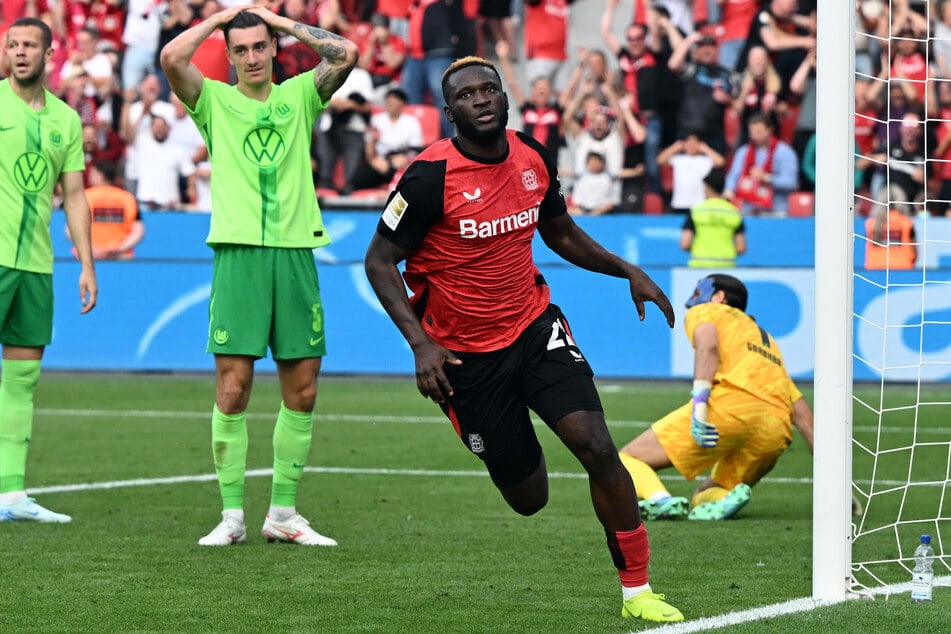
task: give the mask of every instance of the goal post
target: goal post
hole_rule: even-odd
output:
[[[846,597],[851,585],[851,525],[850,510],[852,471],[852,293],[854,213],[853,205],[854,121],[853,112],[854,96],[855,2],[840,0],[818,2],[817,35],[817,123],[815,234],[815,360],[814,380],[815,446],[813,474],[813,599],[838,602]]]

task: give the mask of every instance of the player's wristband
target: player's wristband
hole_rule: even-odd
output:
[[[708,390],[712,389],[712,382],[704,380],[695,379],[693,382],[693,387],[692,394],[696,395],[700,393],[704,390]]]

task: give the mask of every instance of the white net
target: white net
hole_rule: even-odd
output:
[[[857,0],[855,76],[855,210],[853,296],[853,383],[852,493],[863,509],[853,518],[851,553],[851,589],[887,593],[911,580],[912,554],[922,534],[930,534],[937,554],[935,576],[948,575],[951,547],[951,391],[947,383],[951,375],[951,221],[946,218],[951,200],[951,2]]]

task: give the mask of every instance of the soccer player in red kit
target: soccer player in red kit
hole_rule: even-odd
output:
[[[626,279],[640,319],[645,319],[645,302],[655,302],[673,328],[674,314],[668,298],[642,270],[609,252],[579,228],[567,212],[552,158],[535,139],[506,127],[509,106],[497,69],[483,58],[465,57],[449,66],[442,78],[446,118],[455,125],[456,137],[435,142],[413,161],[391,195],[366,254],[365,271],[380,301],[413,350],[419,393],[439,404],[470,451],[482,459],[495,485],[511,508],[522,515],[533,515],[549,501],[546,463],[528,413],[533,409],[580,461],[587,472],[593,504],[621,580],[623,595],[622,616],[655,621],[681,621],[684,616],[648,584],[649,544],[630,479],[617,456],[588,363],[574,341],[562,311],[550,302],[549,288],[533,261],[531,246],[536,227],[547,245],[565,260],[592,271]],[[405,260],[404,276],[397,268]],[[413,295],[407,298],[403,280]]]

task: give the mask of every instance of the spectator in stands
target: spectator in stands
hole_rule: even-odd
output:
[[[670,69],[669,62],[673,52],[675,41],[679,42],[683,35],[670,20],[669,14],[664,6],[655,4],[650,7],[647,16],[647,47],[657,61],[657,90],[660,96],[658,100],[658,109],[662,124],[662,139],[660,147],[666,147],[679,139],[680,127],[679,117],[683,96],[683,88],[679,75]]]
[[[410,7],[415,0],[377,0],[375,11],[388,17],[389,21],[389,29],[392,34],[401,38],[405,41],[408,40]]]
[[[111,127],[98,125],[94,123],[83,124],[82,132],[83,148],[85,160],[84,187],[90,187],[89,177],[92,165],[104,162],[109,162],[119,165],[125,149],[120,137]]]
[[[934,59],[933,76],[936,78],[951,79],[951,0],[938,0],[937,5],[937,13],[932,22],[931,38],[929,41],[930,51]]]
[[[525,75],[529,82],[533,82],[536,78],[546,78],[551,86],[555,86],[558,74],[567,57],[569,6],[568,0],[525,0],[523,29],[524,33],[525,52],[524,67]]]
[[[275,80],[278,84],[288,78],[315,67],[320,60],[318,53],[292,35],[280,32],[276,34],[278,45],[275,68]],[[275,9],[277,14],[299,23],[317,26],[318,21],[317,8],[315,3],[304,0],[282,0]],[[334,10],[331,6],[329,12],[325,8],[325,13],[339,13],[339,6]],[[333,18],[325,17],[325,21]]]
[[[227,57],[225,41],[223,31],[219,30],[201,42],[192,59],[193,62],[206,78],[224,82],[228,82],[231,74],[231,67]],[[200,6],[196,10],[193,3],[192,8],[195,15],[191,24],[195,25],[223,9],[217,0],[197,0]],[[275,80],[280,76],[279,69],[275,67]]]
[[[740,89],[737,98],[733,100],[732,107],[740,118],[740,132],[736,141],[736,147],[747,142],[746,127],[751,116],[756,113],[762,113],[769,118],[774,128],[778,128],[777,106],[782,85],[781,79],[770,61],[768,53],[763,46],[755,46],[748,51],[746,68],[740,79]]]
[[[657,161],[657,157],[661,147],[663,132],[663,125],[659,110],[660,97],[657,61],[646,45],[647,29],[644,25],[633,23],[626,28],[626,46],[622,45],[613,33],[614,12],[620,0],[608,0],[600,24],[602,37],[609,49],[617,57],[619,72],[624,86],[631,97],[631,108],[634,115],[640,119],[646,129],[646,137],[643,150],[649,191],[660,193],[662,189]]]
[[[122,35],[122,42],[125,46],[121,67],[121,87],[124,89],[137,86],[146,75],[156,73],[157,67],[155,63],[157,53],[159,37],[162,25],[159,4],[156,0],[127,0],[127,14]]]
[[[493,51],[496,43],[503,40],[507,45],[510,51],[516,51],[516,42],[514,24],[512,17],[512,0],[479,0],[478,16],[481,20],[487,36],[486,41],[486,48]]]
[[[515,71],[509,59],[509,51],[505,42],[501,41],[496,44],[496,53],[499,59],[499,64],[504,78],[521,114],[524,132],[546,147],[552,157],[557,159],[560,149],[564,144],[563,105],[557,101],[550,79],[545,76],[538,76],[531,80],[531,91],[527,99],[520,86]]]
[[[170,98],[173,107],[174,115],[168,122],[170,129],[167,143],[180,149],[183,154],[196,166],[208,159],[208,153],[205,141],[193,120],[188,114],[179,97],[172,92]],[[187,175],[181,174],[179,180],[179,186],[180,198],[184,204],[194,200],[194,192],[189,189],[193,184]]]
[[[196,165],[195,171],[189,179],[189,199],[192,203],[184,207],[186,210],[205,213],[211,213],[212,202],[211,193],[211,162],[206,160]]]
[[[606,90],[615,79],[614,75],[609,66],[604,52],[599,50],[588,50],[582,47],[578,51],[578,64],[572,72],[567,85],[560,95],[559,100],[566,104],[582,95],[592,95],[596,97],[601,105],[608,105]]]
[[[913,28],[907,27],[897,33],[897,37],[891,39],[894,55],[892,59],[889,76],[892,84],[899,84],[906,90],[910,89],[914,91],[917,102],[923,104],[925,100],[926,89],[929,67]]]
[[[751,117],[748,126],[749,142],[737,150],[726,179],[724,198],[735,200],[745,215],[772,212],[784,214],[788,211],[788,194],[798,189],[799,183],[798,157],[789,145],[777,138],[769,120],[760,113]]]
[[[121,115],[120,136],[126,145],[125,176],[125,186],[131,193],[136,194],[139,176],[142,171],[139,164],[140,156],[149,156],[143,153],[142,147],[152,135],[151,128],[152,117],[162,117],[166,122],[175,119],[174,107],[170,103],[159,98],[161,87],[158,76],[150,75],[144,78],[137,89],[127,89]]]
[[[867,238],[864,268],[869,269],[889,269],[893,270],[912,269],[917,261],[917,246],[913,219],[893,207],[886,215],[883,206],[875,206],[881,209],[872,213],[866,221],[865,228]]]
[[[442,92],[442,74],[456,57],[460,33],[465,21],[462,3],[451,0],[414,0],[410,10],[407,57],[404,63],[401,78],[401,85],[411,104],[426,103],[427,94],[432,104],[442,110],[445,104]],[[440,121],[442,137],[450,137],[453,133],[452,126],[444,116]]]
[[[722,169],[717,168],[710,171],[703,179],[703,200],[691,206],[682,228],[680,240],[680,248],[691,253],[688,266],[700,268],[734,268],[736,256],[744,254],[747,247],[743,217],[735,205],[723,198],[724,174]]]
[[[407,101],[406,95],[400,88],[393,88],[388,91],[384,100],[384,110],[373,115],[366,133],[364,161],[359,166],[354,176],[352,186],[354,190],[379,187],[391,182],[399,171],[403,170],[423,147],[422,129],[418,118],[404,111]]]
[[[363,159],[364,149],[364,137],[374,104],[374,93],[372,79],[366,69],[354,68],[340,87],[331,97],[327,109],[322,113],[318,123],[320,132],[317,136],[318,187],[327,190],[333,189],[344,195],[349,195],[353,188],[353,180]],[[338,159],[342,161],[344,183],[336,182],[335,172]]]
[[[195,17],[195,13],[193,7],[188,0],[167,0],[159,7],[162,12],[162,22],[159,36],[158,49],[155,62],[155,68],[161,69],[159,59],[161,51],[167,43],[189,28]],[[157,75],[160,85],[160,95],[163,100],[168,100],[171,90],[164,73],[160,71]]]
[[[340,0],[316,0],[316,26],[329,32],[339,34],[345,34],[350,30],[351,26],[348,19],[341,6]]]
[[[929,100],[928,124],[931,132],[930,136],[935,139],[935,147],[929,158],[933,160],[933,171],[939,184],[939,189],[935,199],[931,202],[929,211],[936,215],[942,216],[946,215],[951,207],[951,81],[930,81],[929,86]]]
[[[685,35],[689,35],[695,32],[694,19],[694,11],[693,4],[696,0],[653,0],[650,5],[663,8],[669,17],[670,21],[679,32]]]
[[[568,211],[573,215],[587,215],[594,216],[612,213],[620,203],[621,199],[620,181],[617,175],[612,175],[607,172],[605,156],[595,151],[590,151],[585,158],[584,169],[577,175],[572,186],[571,203],[568,207]]]
[[[761,0],[716,0],[720,4],[721,16],[720,25],[722,29],[722,34],[719,39],[719,54],[718,61],[721,66],[730,70],[735,70],[740,62],[739,58],[750,30],[754,18],[759,12],[761,5]]]
[[[680,117],[681,135],[688,130],[697,132],[705,143],[721,154],[725,154],[727,149],[724,131],[724,117],[727,106],[732,103],[736,90],[734,74],[717,64],[717,43],[714,37],[702,34],[698,31],[676,42],[669,64],[670,69],[679,74],[684,87],[684,91]],[[675,31],[671,31],[675,38],[680,36]]]
[[[621,200],[616,211],[622,213],[640,213],[644,211],[644,198],[646,175],[646,170],[644,154],[645,141],[647,137],[647,130],[635,115],[632,109],[632,97],[623,87],[620,87],[616,105],[621,122],[625,126],[621,133],[624,145],[624,158],[620,174]]]
[[[139,158],[148,162],[140,165],[135,197],[140,207],[150,210],[169,210],[178,209],[185,203],[180,194],[179,179],[189,177],[195,170],[195,164],[181,147],[168,143],[170,127],[167,119],[153,114],[150,118],[150,134],[143,136],[143,141],[137,146],[140,153]]]
[[[855,70],[857,74],[872,78],[876,73],[875,66],[881,55],[884,42],[886,49],[890,29],[889,6],[882,0],[857,0],[856,7]]]
[[[85,195],[91,211],[91,241],[93,257],[98,260],[128,260],[134,256],[134,248],[144,238],[145,230],[135,197],[130,193],[115,185],[119,176],[117,163],[105,161],[89,167],[90,186],[85,189]],[[67,226],[67,237],[70,237]]]
[[[614,112],[609,108],[602,106],[589,120],[585,128],[578,130],[571,140],[572,153],[575,158],[572,168],[573,175],[578,176],[584,172],[588,155],[593,151],[605,157],[607,173],[613,177],[618,178],[623,165],[624,151],[624,144],[623,139],[617,128]]]
[[[659,165],[664,167],[671,166],[673,181],[670,204],[673,211],[686,214],[694,206],[709,198],[709,194],[705,191],[705,179],[714,168],[721,169],[725,166],[725,158],[701,140],[698,134],[692,131],[685,134],[684,138],[665,148],[657,158]],[[722,192],[722,186],[717,192],[718,197]]]
[[[919,203],[923,201],[925,193],[925,183],[933,164],[926,164],[927,148],[924,138],[924,124],[916,113],[906,113],[901,122],[901,136],[899,144],[891,146],[889,156],[887,157],[888,183],[887,199],[893,203],[898,203],[897,208],[910,216],[916,215],[916,208],[923,209]],[[886,200],[881,193],[878,200]]]
[[[371,16],[370,23],[372,28],[361,48],[358,66],[370,73],[377,97],[376,101],[381,103],[390,89],[398,86],[401,72],[406,56],[406,42],[400,37],[392,33],[389,26],[390,20],[387,16],[380,13],[376,13]]]
[[[815,71],[816,65],[816,52],[813,48],[806,56],[790,82],[788,97],[789,104],[794,107],[785,116],[796,116],[791,139],[791,144],[797,155],[801,157],[805,154],[807,145],[816,132],[817,106],[816,77]],[[814,179],[804,182],[802,188],[809,191],[814,190]]]
[[[98,31],[90,27],[85,27],[76,34],[75,47],[71,52],[68,59],[63,65],[60,76],[62,90],[68,91],[71,84],[82,84],[84,96],[94,98],[99,94],[109,89],[113,78],[114,70],[113,64],[109,57],[98,49],[100,35]]]
[[[784,91],[807,51],[816,47],[814,12],[807,16],[797,13],[797,0],[767,0],[764,7],[753,21],[737,69],[741,72],[745,70],[746,54],[754,46],[764,46],[771,54],[773,63],[783,83]]]

